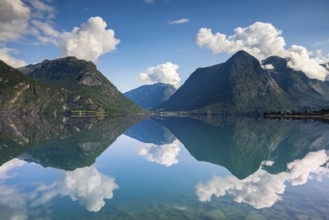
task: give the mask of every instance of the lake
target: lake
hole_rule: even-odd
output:
[[[272,120],[259,118],[237,117],[204,117],[186,118],[164,117],[144,118],[140,116],[109,118],[57,118],[53,119],[6,116],[2,116],[0,122],[0,219],[153,219],[329,219],[329,124],[317,121],[289,120]]]

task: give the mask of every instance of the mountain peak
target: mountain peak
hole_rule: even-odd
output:
[[[220,65],[207,67],[198,69],[192,74],[170,99],[155,109],[162,111],[189,111],[195,113],[203,113],[242,114],[254,112],[288,110],[286,109],[297,110],[311,109],[317,106],[326,107],[329,99],[329,84],[316,80],[311,80],[301,71],[297,72],[287,66],[288,59],[273,56],[263,61],[263,64],[271,64],[275,67],[273,71],[264,70],[260,65],[260,61],[248,53],[241,50],[236,53],[224,63]]]
[[[239,50],[239,51],[232,55],[233,56],[229,59],[256,59],[255,57],[243,50]]]
[[[39,81],[51,88],[62,89],[62,88],[71,92],[70,101],[72,100],[79,104],[72,107],[93,110],[100,108],[110,112],[125,112],[142,111],[140,107],[133,103],[125,97],[117,89],[102,73],[98,71],[96,67],[92,62],[78,59],[75,57],[65,57],[52,60],[46,60],[40,63],[20,68],[18,70]]]
[[[237,52],[230,58],[224,63],[227,64],[239,64],[239,66],[242,65],[255,65],[255,67],[260,67],[260,63],[258,59],[256,59],[256,58],[245,51],[244,50],[240,50]]]
[[[242,56],[240,57],[245,56],[253,56],[251,55],[247,52],[244,50],[239,50],[239,51],[235,53],[232,57],[235,56]]]

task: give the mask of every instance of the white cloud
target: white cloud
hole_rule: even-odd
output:
[[[321,49],[319,49],[317,50],[313,53],[309,55],[314,55],[317,62],[320,63],[325,64],[329,62],[329,54],[325,55],[323,55],[323,53]]]
[[[29,0],[25,1],[19,0],[2,0],[0,3],[0,49],[2,49],[0,59],[2,59],[9,64],[18,67],[25,65],[25,63],[14,57],[11,48],[6,47],[6,43],[10,41],[16,41],[28,36],[33,37],[38,41],[34,44],[45,44],[50,43],[61,48],[64,56],[75,56],[82,59],[89,60],[94,62],[102,55],[115,50],[120,41],[115,38],[114,30],[110,29],[106,29],[108,24],[100,17],[91,17],[86,23],[82,23],[80,27],[76,27],[70,32],[61,32],[56,29],[53,19],[55,18],[56,12],[55,8],[50,3],[39,0]]]
[[[190,21],[190,19],[186,18],[181,18],[183,19],[173,20],[175,21],[170,21],[169,24],[180,24],[189,23]]]
[[[50,20],[54,18],[56,13],[56,10],[50,5],[40,0],[28,0],[27,2],[30,4],[33,11],[32,17],[34,18]]]
[[[0,42],[7,41],[12,41],[21,38],[22,34],[25,33],[28,27],[29,21],[31,14],[31,12],[29,8],[20,0],[4,0],[0,1]]]
[[[313,78],[321,80],[325,80],[328,74],[328,71],[317,62],[317,59],[313,58],[314,59],[310,58],[310,54],[307,50],[307,49],[301,46],[293,45],[287,51],[287,57],[290,59],[288,63],[288,66],[298,71],[303,71],[309,78]]]
[[[3,47],[4,48],[0,48],[0,60],[4,61],[7,64],[11,66],[16,68],[21,67],[26,65],[26,63],[22,60],[16,58],[11,55],[16,52],[14,49],[7,48]]]
[[[214,34],[210,28],[201,28],[197,34],[196,38],[196,42],[198,46],[207,48],[211,50],[215,53],[234,53],[240,50],[244,50],[261,60],[274,55],[284,57],[290,59],[288,66],[298,71],[303,71],[309,78],[313,78],[321,80],[325,80],[328,73],[326,69],[320,66],[317,58],[310,56],[312,53],[302,46],[292,45],[289,49],[285,49],[286,44],[285,40],[282,36],[282,31],[276,28],[270,23],[255,22],[255,23],[247,27],[239,27],[235,29],[233,35],[228,36],[219,32]]]
[[[60,45],[65,55],[79,57],[77,58],[93,61],[97,61],[98,57],[104,54],[115,50],[117,45],[120,43],[120,40],[116,39],[114,30],[110,29],[106,29],[108,24],[100,17],[92,17],[88,19],[87,23],[83,23],[80,27],[76,27],[70,32],[66,32],[62,34],[60,41]]]
[[[288,171],[277,174],[271,174],[260,168],[258,171],[243,180],[240,180],[234,176],[222,177],[215,176],[206,183],[199,183],[196,187],[196,192],[199,199],[201,202],[210,201],[212,196],[220,197],[226,195],[232,195],[237,203],[246,203],[258,209],[271,207],[278,201],[282,199],[281,195],[284,193],[286,187],[285,183],[289,182],[293,185],[301,185],[306,183],[310,179],[315,179],[320,180],[324,176],[329,176],[328,162],[329,156],[324,149],[320,151],[308,153],[303,159],[294,161],[288,164]],[[265,162],[264,165],[272,166],[273,162]]]
[[[25,62],[18,59],[12,56],[14,49],[6,47],[6,43],[11,41],[15,41],[19,40],[28,35],[36,37],[40,42],[45,43],[51,42],[52,43],[56,43],[56,39],[53,39],[53,36],[56,31],[53,27],[53,24],[51,20],[55,15],[55,11],[53,7],[46,3],[39,0],[30,0],[26,1],[16,0],[4,0],[0,2],[0,45],[1,55],[0,59],[11,65],[15,67],[19,67],[25,65]]]
[[[170,144],[158,145],[149,144],[145,144],[141,147],[140,147],[138,151],[139,155],[144,156],[147,160],[161,164],[167,166],[171,166],[179,162],[176,158],[178,156],[180,149],[178,140],[175,140],[174,142]]]
[[[167,63],[160,64],[156,66],[147,68],[147,70],[146,71],[139,74],[139,79],[144,83],[150,84],[154,83],[158,83],[158,82],[170,84],[178,88],[180,84],[180,80],[179,74],[177,71],[179,68],[179,66],[170,62],[165,62]]]
[[[59,37],[60,33],[56,30],[54,28],[52,24],[51,23],[43,22],[39,20],[32,20],[31,22],[34,26],[35,27],[39,27],[34,29],[35,32],[34,33],[37,38],[38,39],[43,43],[52,43],[56,45],[57,43],[57,38]]]
[[[316,42],[312,45],[317,46],[321,46],[327,44],[329,44],[329,38],[328,40],[317,42]]]
[[[155,0],[144,0],[144,3],[149,4],[155,3]]]
[[[273,70],[274,68],[275,67],[271,64],[267,64],[265,65],[261,65],[262,68],[266,70]]]

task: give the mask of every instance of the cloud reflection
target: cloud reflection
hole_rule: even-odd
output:
[[[1,166],[0,167],[0,180],[4,180],[13,177],[8,173],[12,170],[17,167],[23,166],[26,162],[15,158],[7,162]]]
[[[148,143],[141,146],[138,150],[138,154],[145,157],[148,161],[156,162],[156,163],[164,165],[168,167],[178,163],[177,157],[179,153],[180,149],[179,142],[180,141],[176,140],[175,141],[169,144],[157,145],[152,144],[148,144]]]
[[[26,162],[18,159],[14,159],[0,166],[0,219],[28,219],[29,214],[34,210],[38,209],[41,207],[45,208],[54,198],[62,196],[69,196],[74,201],[78,201],[81,205],[85,206],[88,211],[95,212],[100,211],[105,204],[105,199],[109,199],[113,198],[113,190],[117,189],[118,186],[113,178],[100,173],[94,165],[83,168],[79,168],[73,171],[60,171],[61,176],[59,180],[49,184],[37,184],[33,190],[25,192],[17,186],[7,186],[4,182],[14,176],[12,173],[13,169],[27,164]]]
[[[296,160],[288,164],[288,170],[278,174],[270,174],[261,168],[253,174],[246,178],[241,180],[233,176],[224,177],[214,176],[212,179],[205,183],[198,183],[196,187],[196,193],[200,201],[205,202],[210,201],[212,196],[220,197],[227,195],[232,195],[237,203],[246,203],[258,209],[271,207],[278,201],[282,199],[281,196],[284,192],[286,187],[286,182],[288,182],[295,186],[305,184],[310,179],[320,180],[325,176],[329,177],[329,171],[328,167],[329,163],[329,154],[324,150],[309,153],[302,159]],[[264,165],[272,165],[274,164],[268,161]]]
[[[90,167],[77,169],[71,172],[66,172],[63,181],[63,188],[67,194],[71,197],[72,200],[78,200],[82,204],[90,211],[96,212],[100,210],[105,204],[104,199],[112,199],[113,195],[113,190],[117,189],[118,185],[115,183],[114,178],[106,176],[102,174],[97,170],[95,166]]]
[[[13,177],[12,170],[18,167],[23,166],[27,162],[17,159],[13,159],[3,164],[0,168],[0,219],[8,219],[23,220],[27,219],[27,214],[28,210],[27,207],[27,203],[23,196],[21,196],[20,190],[16,187],[9,187],[3,184],[4,181]]]
[[[111,199],[113,196],[113,190],[117,189],[118,185],[115,183],[114,178],[106,176],[102,174],[98,171],[94,165],[92,166],[83,168],[79,168],[73,171],[67,171],[63,172],[63,178],[57,182],[47,186],[43,185],[39,186],[36,190],[38,194],[36,198],[31,205],[35,207],[45,204],[55,197],[60,195],[64,196],[68,196],[74,201],[78,201],[81,205],[85,206],[88,211],[97,212],[105,205],[105,199]]]

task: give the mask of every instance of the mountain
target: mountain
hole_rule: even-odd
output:
[[[68,104],[71,109],[98,110],[104,110],[110,112],[134,112],[143,111],[140,107],[125,97],[102,73],[97,70],[95,65],[91,62],[80,60],[74,57],[68,57],[52,60],[46,60],[41,63],[20,68],[18,70],[39,81],[51,88],[70,91],[71,95]]]
[[[155,83],[157,84],[149,85],[145,85],[129,91],[123,94],[125,95],[125,96],[134,102],[147,109],[151,109],[161,104],[169,99],[171,95],[175,93],[176,89],[175,87],[169,84],[159,83]]]
[[[0,112],[21,113],[28,113],[31,115],[36,115],[43,112],[47,112],[54,113],[58,109],[64,109],[71,94],[70,92],[64,89],[59,89],[49,88],[42,83],[27,76],[13,68],[1,61],[0,62]]]
[[[154,109],[160,111],[188,111],[196,113],[217,113],[242,114],[256,112],[288,110],[300,110],[311,109],[329,106],[329,87],[328,83],[313,79],[309,79],[303,72],[295,71],[287,66],[287,60],[279,57],[270,57],[262,62],[263,65],[272,65],[275,69],[265,70],[259,61],[245,51],[239,51],[224,63],[208,67],[197,69],[175,93],[168,100]]]

